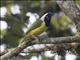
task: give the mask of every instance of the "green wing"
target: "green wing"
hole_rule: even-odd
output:
[[[30,26],[32,27],[29,27],[26,33],[26,34],[30,32],[32,30],[40,26],[42,22],[40,19],[38,20],[37,20]]]

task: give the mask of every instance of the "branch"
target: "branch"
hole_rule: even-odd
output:
[[[0,56],[1,60],[8,60],[10,58],[14,56],[16,56],[24,49],[28,46],[32,45],[32,41],[31,43],[32,40],[27,40],[29,41],[24,42],[17,47],[13,49],[7,53],[1,56],[1,58]]]
[[[80,43],[64,43],[66,44],[63,43],[61,44],[38,44],[35,45],[27,47],[27,48],[22,51],[24,53],[34,53],[47,51],[52,50],[54,53],[58,51],[57,50],[61,49],[59,48],[64,48],[65,50],[72,49],[76,49],[76,47],[80,45]],[[37,48],[36,47],[36,46],[37,45]],[[38,48],[38,46],[39,46],[39,47]]]
[[[1,56],[7,53],[8,52],[7,48],[4,52],[0,52],[0,56]]]
[[[35,39],[33,40],[31,39],[31,40],[28,40],[26,41],[26,40],[24,40],[24,42],[17,47],[16,48],[1,56],[1,60],[6,60],[14,56],[17,56],[21,51],[27,47],[33,44],[40,43],[40,44],[51,44],[54,43],[54,44],[58,44],[58,43],[72,43],[72,42],[79,42],[80,43],[80,37],[77,37],[77,36],[69,36],[69,37],[56,37],[56,38],[47,38],[47,39],[43,40],[43,38],[42,38],[43,36],[40,36],[39,38],[42,38],[42,39]],[[26,38],[25,39],[26,39]]]
[[[66,37],[60,37],[48,38],[44,39],[46,40],[40,39],[39,38],[39,43],[42,44],[56,44],[60,43],[58,44],[63,43],[69,43],[76,42],[80,43],[80,37],[76,36],[70,36]],[[41,37],[42,37],[42,36],[41,35]],[[38,39],[37,38],[37,40],[38,40]]]
[[[76,49],[76,47],[80,45],[80,43],[64,43],[66,44],[62,43],[60,44],[37,44],[30,46],[29,46],[22,51],[21,53],[40,53],[46,51],[53,51],[55,53],[60,49],[64,48],[66,50],[64,51],[71,49]],[[11,50],[10,48],[7,52],[11,51]],[[13,49],[15,49],[14,47]],[[37,47],[36,48],[36,46],[37,46]]]
[[[80,5],[78,5],[75,1],[71,0],[72,1],[66,0],[67,1],[60,0],[62,1],[56,1],[58,5],[59,5],[63,12],[73,20],[77,27],[77,28],[79,31],[80,33]]]

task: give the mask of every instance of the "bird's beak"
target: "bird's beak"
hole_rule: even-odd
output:
[[[48,13],[47,13],[43,15],[40,19],[43,21],[44,21],[44,19]]]

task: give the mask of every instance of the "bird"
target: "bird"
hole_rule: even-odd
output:
[[[28,29],[27,31],[26,34],[25,34],[27,38],[32,38],[33,36],[39,36],[42,33],[49,30],[49,31],[52,31],[50,35],[52,35],[52,36],[57,37],[58,36],[59,37],[59,36],[64,36],[64,33],[66,33],[69,32],[69,34],[74,35],[78,31],[76,30],[75,24],[73,23],[73,21],[61,11],[53,14],[52,12],[48,12],[44,14],[41,18],[32,24],[32,26],[28,28]],[[73,31],[73,28],[74,28],[75,31]],[[67,31],[67,32],[64,32]],[[74,27],[72,28],[72,27]],[[52,33],[52,32],[54,32]]]
[[[35,28],[35,26],[34,25],[32,27],[30,27],[31,29],[29,29],[26,34],[27,35],[27,37],[37,36],[39,35],[48,29],[49,30],[49,28],[53,28],[53,30],[56,30],[58,32],[58,31],[64,31],[69,29],[69,30],[72,29],[72,26],[74,26],[75,30],[76,30],[76,28],[73,22],[72,21],[68,16],[66,16],[63,12],[59,12],[54,14],[50,12],[46,13],[40,18],[40,21],[38,23],[41,21],[40,25],[38,27]],[[74,31],[69,31],[72,32],[74,34],[76,31],[75,32]],[[36,23],[37,26],[38,24]],[[33,29],[32,27],[34,27]],[[34,23],[35,24],[35,23]],[[54,32],[54,31],[53,31]]]

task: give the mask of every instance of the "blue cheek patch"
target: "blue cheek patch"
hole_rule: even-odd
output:
[[[48,25],[48,27],[51,26],[51,22],[50,24],[52,13],[48,13],[45,18],[44,20],[47,27]]]

